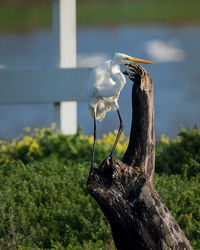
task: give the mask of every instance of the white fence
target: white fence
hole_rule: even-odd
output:
[[[76,62],[77,58],[76,49],[76,0],[53,0],[53,29],[52,31],[54,35],[54,68],[44,69],[22,69],[18,70],[12,69],[0,69],[0,104],[4,104],[49,103],[54,103],[54,115],[57,126],[66,134],[72,134],[76,132],[77,126],[77,101],[85,101],[85,88],[89,74],[92,69],[86,68],[76,69]]]

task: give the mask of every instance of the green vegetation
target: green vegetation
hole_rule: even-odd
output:
[[[0,3],[0,30],[5,31],[28,31],[32,29],[39,28],[50,27],[52,18],[51,19],[52,14],[52,10],[50,2],[46,3],[44,2],[40,3],[36,1],[37,2],[32,2],[28,4],[22,1],[17,2],[17,1],[12,3],[12,2],[7,1],[7,2]]]
[[[84,135],[80,128],[75,136],[65,136],[58,132],[53,127],[49,129],[44,128],[31,131],[26,127],[24,134],[10,142],[6,140],[0,141],[0,217],[0,249],[100,249],[114,249],[109,226],[99,207],[88,193],[86,183],[90,165],[93,138]],[[156,148],[156,165],[155,186],[164,201],[192,244],[193,248],[197,250],[200,243],[200,212],[199,208],[200,200],[200,159],[199,155],[200,137],[196,130],[190,130],[182,129],[178,137],[172,141],[163,135]],[[110,133],[109,135],[104,135],[102,139],[97,141],[96,159],[98,163],[107,156],[107,152],[111,149],[115,134]],[[128,140],[122,135],[115,154],[121,158],[127,146]]]
[[[50,157],[52,158],[59,159],[60,162],[67,163],[72,160],[80,163],[84,162],[89,163],[91,159],[91,153],[93,142],[93,137],[91,136],[89,137],[84,135],[81,129],[79,127],[77,134],[72,136],[67,136],[63,135],[59,132],[55,133],[55,124],[53,124],[51,128],[34,129],[31,133],[30,128],[25,128],[25,133],[14,139],[10,143],[8,140],[0,141],[0,163],[9,163],[15,160],[19,160],[26,164],[35,160],[42,160]],[[105,156],[106,152],[110,151],[112,147],[113,142],[115,139],[117,133],[117,129],[114,133],[109,133],[108,135],[104,135],[102,140],[97,139],[96,144],[96,152],[97,156],[95,158],[99,164]],[[122,134],[117,145],[116,150],[117,157],[121,158],[124,150],[128,144],[128,139]]]
[[[153,0],[149,1],[116,1],[107,3],[105,2],[96,2],[90,3],[90,6],[84,3],[79,3],[77,12],[78,21],[81,25],[88,24],[109,24],[113,25],[125,24],[129,24],[148,23],[146,24],[155,23],[169,23],[173,24],[190,23],[199,23],[200,21],[199,13],[200,7],[200,2],[195,0],[191,1],[174,1],[170,0],[166,1],[159,1]]]
[[[187,128],[181,128],[181,132],[180,132],[178,137],[174,140],[169,140],[166,136],[161,136],[161,142],[157,142],[156,155],[156,171],[159,173],[165,173],[169,175],[174,174],[179,174],[183,176],[191,177],[200,174],[200,137],[196,129],[191,130]]]
[[[175,0],[159,1],[155,0],[143,1],[132,1],[128,0],[122,1],[117,0],[111,1],[94,1],[87,0],[83,1],[78,1],[77,6],[77,21],[78,25],[117,25],[121,24],[156,23],[185,24],[183,23],[200,24],[200,2],[197,0],[186,1],[186,0],[181,1]],[[16,0],[14,1],[2,1],[0,4],[0,30],[9,31],[24,31],[37,28],[51,27],[52,5],[50,0],[44,1],[35,0],[35,1]]]
[[[200,177],[199,173],[197,176],[191,178],[185,177],[184,178],[179,175],[171,175],[169,176],[165,174],[161,175],[156,174],[154,184],[157,191],[168,207],[171,213],[178,223],[189,240],[194,250],[198,250],[200,245],[200,211],[199,207],[200,203],[200,195],[199,191],[200,185]]]
[[[16,247],[19,249],[52,249],[61,249],[65,246],[69,249],[84,249],[84,245],[89,245],[91,239],[94,246],[95,242],[102,245],[110,240],[110,234],[108,225],[97,204],[95,203],[87,192],[86,185],[86,179],[88,172],[88,164],[85,163],[81,164],[70,161],[66,164],[60,163],[58,159],[51,159],[34,162],[27,165],[20,161],[16,161],[9,164],[3,164],[0,169],[0,180],[1,186],[0,197],[1,201],[0,212],[0,249],[13,249]]]

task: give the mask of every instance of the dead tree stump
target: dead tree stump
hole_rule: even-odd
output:
[[[100,165],[88,179],[88,189],[93,198],[97,201],[110,224],[115,245],[118,250],[136,250],[151,249],[155,250],[164,249],[193,249],[177,223],[173,218],[165,204],[160,197],[153,186],[153,181],[155,165],[155,145],[154,122],[153,89],[153,83],[151,78],[143,67],[133,64],[127,64],[131,72],[123,72],[134,82],[132,90],[132,124],[129,145],[124,155],[122,162],[115,158],[112,165],[108,160],[105,166]]]

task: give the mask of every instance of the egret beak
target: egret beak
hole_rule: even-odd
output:
[[[135,63],[139,63],[148,64],[154,64],[154,62],[150,61],[137,58],[131,57],[129,57],[129,60]]]

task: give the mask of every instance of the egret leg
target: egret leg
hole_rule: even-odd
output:
[[[113,161],[113,154],[115,150],[116,146],[118,142],[123,129],[123,124],[119,110],[120,109],[117,109],[117,113],[119,118],[120,124],[116,139],[115,138],[115,142],[112,148],[110,155],[105,159],[103,163],[103,167],[104,167],[107,160],[110,159],[112,163]]]
[[[93,146],[92,157],[91,166],[89,176],[94,172],[94,165],[95,151],[96,137],[96,119],[94,116],[94,132],[93,130],[94,140]]]
[[[120,124],[116,139],[110,154],[111,159],[113,156],[113,154],[114,152],[119,139],[123,129],[123,125],[121,117],[119,110],[118,108],[117,111],[118,115],[120,123]]]

